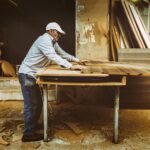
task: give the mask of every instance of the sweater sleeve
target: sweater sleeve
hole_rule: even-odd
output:
[[[71,55],[66,52],[60,47],[58,43],[56,43],[55,46],[56,52],[63,57],[63,58],[68,60],[69,61],[79,62],[79,59]]]
[[[69,68],[73,65],[70,63],[65,59],[64,59],[57,54],[53,46],[52,47],[52,43],[47,41],[43,41],[39,43],[38,46],[38,47],[42,52],[49,60],[53,61],[57,64],[66,68]]]

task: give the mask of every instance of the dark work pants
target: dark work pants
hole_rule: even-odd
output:
[[[21,85],[22,92],[24,99],[24,126],[25,124],[24,131],[24,135],[30,135],[35,133],[37,124],[38,124],[38,120],[39,120],[42,109],[42,103],[43,105],[42,98],[39,86],[36,84],[36,80],[31,76],[26,74],[19,73],[19,81]]]

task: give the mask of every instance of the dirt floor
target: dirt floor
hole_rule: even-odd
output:
[[[21,140],[23,128],[23,101],[2,101],[0,104],[0,150],[30,150],[34,149],[41,150],[46,150],[50,149],[55,150],[113,150],[150,150],[150,110],[129,110],[125,109],[120,111],[120,139],[119,144],[113,144],[112,140],[113,132],[113,109],[109,108],[101,108],[100,106],[78,105],[68,103],[58,104],[50,103],[52,104],[53,112],[49,120],[52,122],[52,127],[53,139],[47,143],[43,142],[44,141],[26,143],[22,143]]]

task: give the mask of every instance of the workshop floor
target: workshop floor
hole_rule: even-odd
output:
[[[22,143],[21,139],[23,127],[23,121],[22,117],[23,103],[22,101],[1,101],[0,104],[0,150],[33,150],[31,149],[44,150],[80,150],[150,150],[150,110],[120,110],[120,140],[119,144],[112,144],[113,128],[113,109],[107,108],[102,108],[98,106],[78,105],[65,103],[57,105],[53,103],[52,106],[54,116],[50,118],[53,119],[52,129],[53,135],[53,140],[47,143],[42,142],[44,141],[26,143]]]

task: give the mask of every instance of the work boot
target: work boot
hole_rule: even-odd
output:
[[[22,140],[22,142],[27,142],[38,141],[43,140],[44,136],[43,134],[35,133],[34,134],[28,135],[23,135]]]

